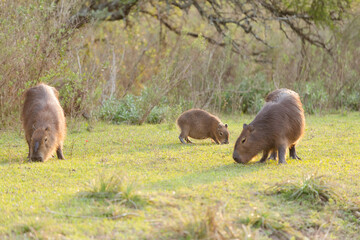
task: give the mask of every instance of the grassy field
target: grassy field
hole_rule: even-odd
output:
[[[229,124],[230,136],[230,145],[215,145],[210,140],[196,141],[190,145],[182,145],[178,139],[179,131],[174,124],[146,125],[141,126],[113,125],[100,122],[92,124],[90,132],[86,122],[70,122],[64,149],[65,160],[52,159],[45,163],[26,163],[27,148],[22,132],[15,130],[2,131],[0,137],[0,238],[61,239],[279,239],[360,239],[360,112],[342,115],[308,116],[306,131],[296,150],[303,161],[287,159],[288,164],[279,166],[274,160],[264,164],[235,164],[232,158],[233,147],[244,122],[249,123],[253,116],[222,117],[223,121]]]

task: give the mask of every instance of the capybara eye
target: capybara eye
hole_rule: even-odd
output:
[[[247,138],[244,138],[240,141],[243,143],[245,143],[246,139]]]
[[[222,136],[224,134],[221,132],[219,132],[219,135]]]
[[[47,142],[47,137],[45,137],[44,141]]]

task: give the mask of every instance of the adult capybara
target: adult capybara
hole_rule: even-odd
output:
[[[300,159],[296,153],[295,146],[300,139],[304,132],[305,126],[305,119],[301,101],[299,95],[294,91],[287,89],[279,89],[270,93],[265,99],[266,102],[255,118],[249,125],[245,124],[243,126],[243,130],[236,142],[233,154],[233,159],[239,163],[247,163],[260,152],[262,151],[263,155],[259,162],[265,162],[270,151],[274,158],[278,152],[279,163],[286,163],[285,158],[286,149],[290,148],[290,157],[296,159]]]
[[[179,138],[182,143],[186,144],[186,142],[193,143],[187,138],[190,137],[196,139],[202,139],[211,138],[215,143],[220,144],[228,144],[229,134],[228,129],[228,125],[221,122],[219,118],[203,110],[199,109],[191,109],[181,114],[177,120],[177,123],[181,130]],[[185,143],[184,138],[186,141]]]
[[[25,91],[25,99],[22,114],[23,125],[25,132],[25,137],[29,147],[29,159],[33,161],[46,161],[50,157],[51,157],[55,150],[59,159],[64,159],[63,152],[62,153],[63,144],[66,132],[66,126],[64,113],[58,99],[58,91],[54,88],[44,84],[40,84]]]

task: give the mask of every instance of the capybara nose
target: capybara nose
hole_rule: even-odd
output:
[[[39,156],[36,156],[31,158],[32,161],[43,162],[43,158]]]
[[[234,151],[233,154],[233,159],[238,163],[242,163],[240,157],[237,152]]]

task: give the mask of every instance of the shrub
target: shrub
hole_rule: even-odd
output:
[[[142,116],[143,116],[146,109],[145,107],[147,103],[148,99],[143,92],[142,96],[137,96],[130,94],[126,95],[123,99],[119,100],[114,98],[110,98],[104,101],[100,109],[99,114],[100,118],[104,120],[110,121],[116,124],[124,123],[133,124],[139,124]],[[148,123],[155,124],[160,123],[165,120],[167,111],[168,111],[169,107],[164,104],[160,104],[159,106],[155,106],[147,117],[146,122]]]

